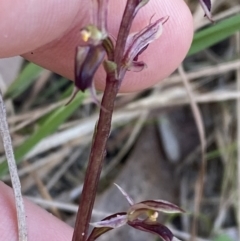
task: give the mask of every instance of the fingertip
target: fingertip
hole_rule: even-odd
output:
[[[25,199],[24,201],[26,212],[26,217],[28,230],[28,234],[29,240],[40,241],[50,241],[55,240],[62,241],[71,240],[73,231],[73,229],[61,221],[56,218],[51,214],[30,202],[29,200]],[[1,240],[18,240],[17,227],[17,221],[16,212],[12,189],[5,185],[4,183],[0,182],[0,204],[1,208],[0,229],[0,234]]]
[[[71,24],[82,6],[78,0],[67,1],[63,0],[54,0],[44,1],[38,0],[32,1],[24,0],[20,1],[6,0],[1,1],[0,16],[0,27],[1,31],[0,38],[0,57],[3,58],[22,54],[37,48],[61,36],[68,28]]]

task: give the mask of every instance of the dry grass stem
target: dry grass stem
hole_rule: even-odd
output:
[[[171,225],[167,225],[168,228],[173,232],[174,236],[176,236],[183,240],[190,240],[191,236],[192,235],[186,232],[183,232],[178,230],[174,227]],[[195,237],[195,240],[193,241],[211,241],[213,240],[203,238]]]
[[[68,159],[60,168],[50,179],[47,184],[47,189],[50,190],[58,181],[66,172],[72,164],[76,161],[83,151],[83,148],[79,148],[73,152]]]
[[[30,96],[28,97],[28,101],[24,103],[23,107],[23,111],[26,110],[30,109],[29,108],[33,103],[34,102],[36,97],[39,93],[43,89],[49,78],[53,73],[52,72],[52,71],[44,69],[41,73],[38,79],[35,81],[33,89],[31,92]]]
[[[32,163],[29,163],[29,165],[21,168],[18,171],[18,176],[21,177],[32,172],[40,169],[44,166],[45,166],[50,162],[57,159],[61,160],[62,159],[70,153],[70,148],[64,148],[63,146],[62,150],[59,150],[58,152],[51,154],[50,153],[47,157],[41,158],[39,158],[36,162]],[[1,180],[6,181],[10,180],[10,176],[8,175],[1,177]]]
[[[70,129],[68,129],[50,136],[41,141],[27,154],[26,158],[30,158],[35,156],[46,151],[64,144],[75,139],[80,139],[80,144],[85,142],[85,137],[86,135],[90,135],[92,134],[94,129],[95,123],[97,120],[97,115],[94,115],[93,117],[87,118],[76,126]],[[121,112],[123,111],[119,112],[116,112],[114,116],[113,117],[113,125],[127,123],[128,121],[133,119],[137,117],[141,112],[142,111]]]
[[[6,111],[2,96],[1,92],[0,95],[0,129],[4,147],[7,160],[13,189],[14,194],[17,213],[18,229],[19,241],[28,241],[27,228],[24,204],[21,192],[21,186],[17,171],[17,168],[14,155],[11,138],[10,135],[7,120]]]
[[[168,107],[173,106],[184,105],[189,104],[189,99],[187,98],[187,94],[185,89],[181,87],[177,87],[167,91],[161,92],[161,95],[153,95],[146,97],[134,102],[127,105],[124,109],[126,111],[133,111],[148,109],[153,109],[163,107]],[[226,101],[235,100],[240,97],[240,92],[236,91],[221,90],[217,91],[213,91],[209,93],[205,94],[199,94],[196,92],[194,92],[195,97],[195,101],[198,103],[210,103]]]
[[[34,171],[30,174],[31,176],[35,182],[39,192],[42,197],[47,200],[52,201],[53,199],[48,191],[48,190],[44,184],[41,178],[39,178],[39,176],[36,171]],[[54,215],[60,219],[61,219],[61,215],[59,211],[56,207],[51,207],[50,210]]]
[[[55,201],[46,200],[39,198],[27,196],[27,198],[31,200],[33,202],[37,204],[42,206],[43,207],[48,209],[51,208],[56,208],[60,210],[75,213],[77,213],[78,209],[78,205],[71,204]],[[104,217],[109,215],[109,213],[108,213],[93,209],[93,216],[98,217]]]
[[[194,240],[197,233],[197,219],[199,215],[201,201],[203,189],[204,182],[204,178],[206,166],[205,154],[206,150],[206,142],[204,126],[202,118],[199,107],[198,106],[193,94],[188,80],[185,74],[185,72],[182,65],[178,68],[179,73],[182,78],[183,83],[187,91],[190,100],[190,104],[194,117],[197,127],[199,135],[201,146],[201,157],[202,155],[201,162],[201,167],[199,173],[198,179],[196,183],[195,197],[194,218],[192,226],[192,240]]]
[[[204,77],[214,76],[223,74],[227,72],[236,70],[240,68],[240,60],[238,59],[236,60],[230,61],[215,65],[215,66],[206,67],[192,71],[186,72],[186,76],[188,80],[191,80]],[[181,83],[181,76],[176,74],[170,77],[165,79],[165,80],[158,84],[158,86],[177,84]]]
[[[237,185],[238,201],[238,205],[239,203],[240,201],[240,98],[238,98],[237,101],[237,154]],[[240,59],[240,35],[239,31],[236,35],[236,43],[237,53]],[[240,91],[240,67],[236,72],[237,86],[237,90]],[[238,206],[237,214],[238,226],[238,234],[240,238],[240,205],[239,205]]]
[[[64,161],[65,156],[54,159],[52,158],[50,162],[48,162],[43,166],[39,169],[38,170],[38,174],[39,178],[43,179],[47,177],[54,169]],[[24,177],[21,180],[23,193],[27,191],[35,185],[35,183],[31,176],[30,175],[26,175],[28,176]],[[49,155],[49,158],[51,158],[51,155]]]

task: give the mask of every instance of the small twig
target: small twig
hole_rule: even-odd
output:
[[[6,111],[2,96],[2,94],[0,91],[0,129],[4,147],[8,164],[14,193],[16,207],[17,213],[18,229],[19,241],[27,241],[27,226],[26,221],[24,204],[21,192],[21,186],[17,171],[17,167],[16,164],[13,150],[12,145],[12,143],[9,131],[6,114]]]

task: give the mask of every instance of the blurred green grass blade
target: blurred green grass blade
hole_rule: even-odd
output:
[[[35,99],[34,104],[37,104],[47,99],[48,98],[49,98],[53,95],[54,95],[59,92],[60,94],[61,90],[60,89],[64,87],[66,84],[70,82],[69,80],[63,77],[61,78],[56,81],[54,81],[53,85],[46,89],[45,89],[43,93],[41,93],[41,95],[36,97],[36,101]],[[67,96],[69,95],[65,96],[65,99]],[[70,96],[70,93],[69,94]]]
[[[67,97],[67,96],[71,96],[72,93],[74,88],[74,85],[72,85],[68,87],[62,94],[60,98],[61,99],[63,99]]]
[[[219,157],[223,154],[220,153],[225,152],[232,152],[236,150],[237,150],[237,143],[235,142],[233,143],[232,143],[228,145],[224,148],[214,150],[207,153],[206,152],[206,156],[207,160],[211,160]]]
[[[238,14],[234,16],[226,19],[198,32],[194,35],[194,37],[192,45],[188,53],[188,56],[194,54],[211,46],[225,39],[233,34],[237,31],[240,30],[240,14]]]
[[[229,236],[225,234],[222,234],[220,235],[213,240],[214,241],[233,241],[233,239],[229,237]]]
[[[36,79],[39,75],[43,68],[37,65],[32,63],[28,63],[24,69],[21,72],[18,77],[9,87],[5,95],[5,97],[9,98],[15,98],[25,91]]]
[[[68,119],[80,105],[84,99],[86,95],[87,94],[81,93],[79,93],[71,103],[67,106],[63,106],[54,111],[42,124],[24,143],[15,150],[15,158],[17,163],[19,163],[24,156],[37,144],[44,138],[53,133],[58,129],[58,127]],[[6,161],[0,164],[0,176],[4,175],[7,171],[7,165]]]

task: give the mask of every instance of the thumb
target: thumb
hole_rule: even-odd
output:
[[[61,36],[71,25],[80,9],[83,5],[79,3],[79,0],[63,1],[65,0],[53,0],[45,1],[37,0],[33,1],[25,0],[18,1],[10,0],[1,0],[0,17],[0,58],[8,57],[22,54],[37,48]]]

